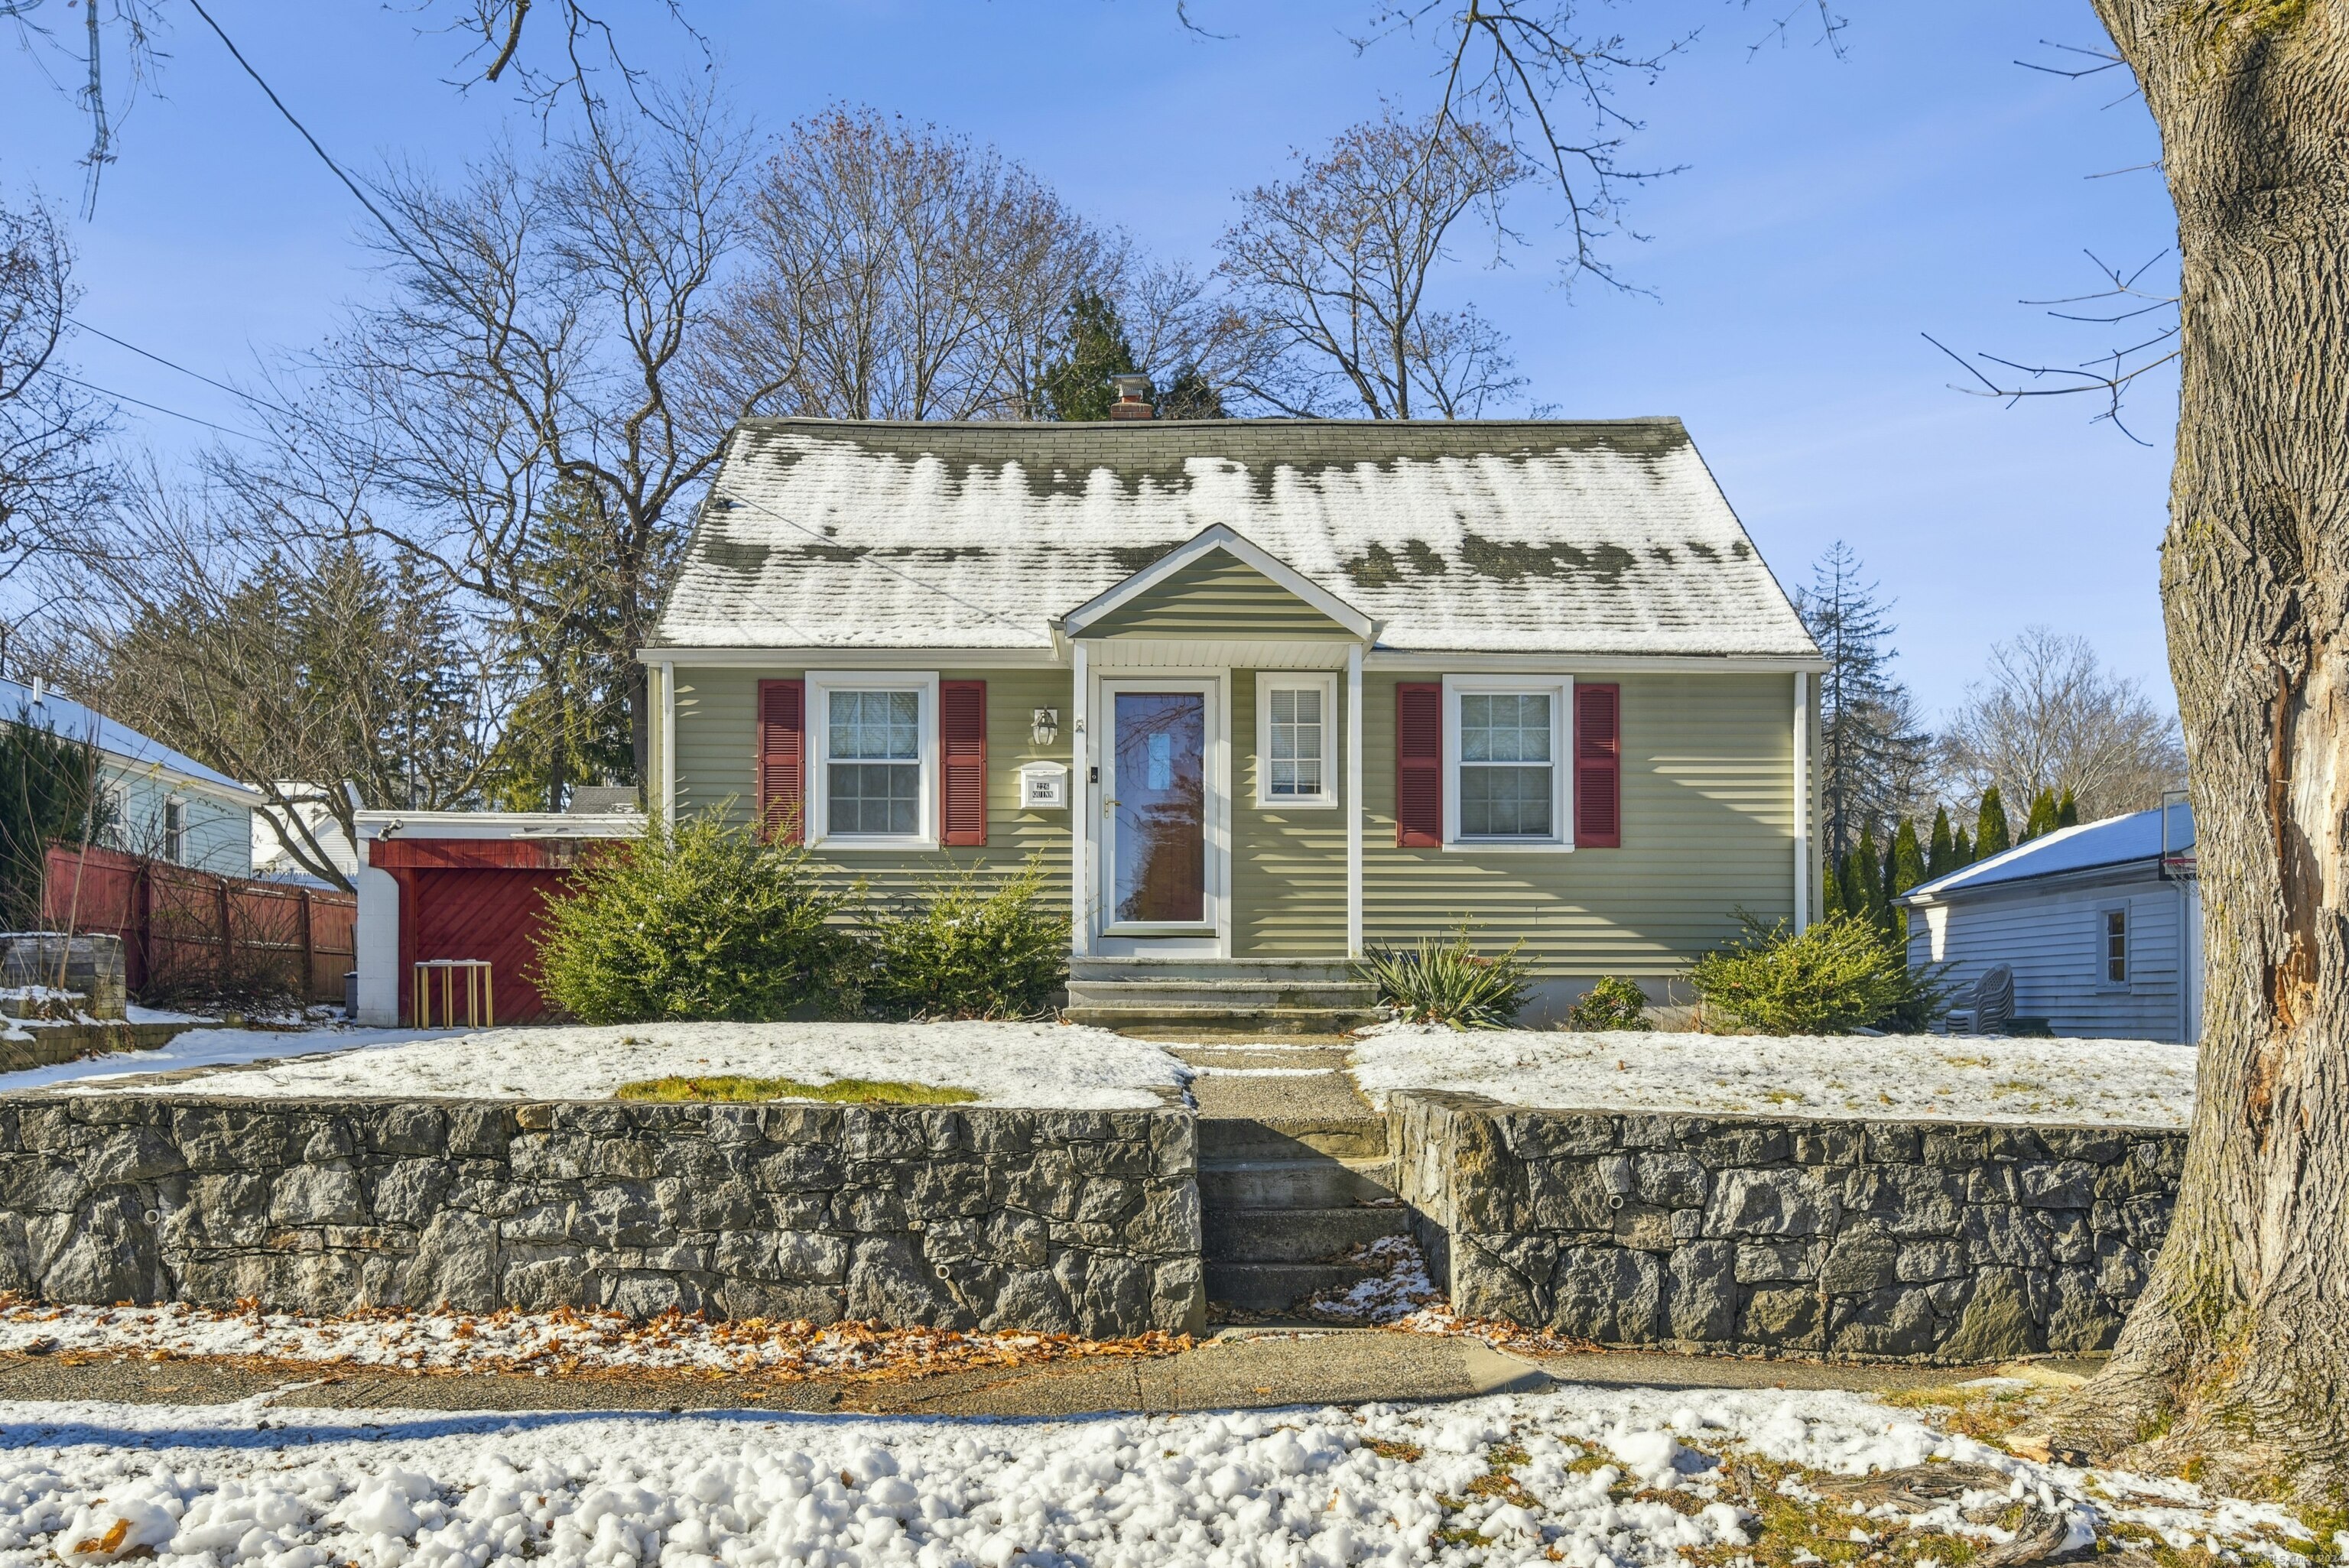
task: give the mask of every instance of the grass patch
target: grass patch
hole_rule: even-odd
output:
[[[791,1099],[866,1105],[942,1105],[972,1102],[980,1097],[968,1089],[897,1081],[843,1078],[819,1085],[784,1078],[760,1078],[728,1075],[664,1077],[624,1083],[614,1097],[622,1100],[660,1102],[760,1102]]]
[[[2039,1412],[2052,1390],[2043,1386],[2003,1380],[1973,1387],[1961,1384],[1894,1390],[1878,1395],[1882,1403],[1930,1413],[1945,1429],[1986,1442],[1995,1441]]]

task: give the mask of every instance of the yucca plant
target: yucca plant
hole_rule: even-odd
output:
[[[1378,989],[1381,1002],[1406,1022],[1447,1025],[1455,1028],[1505,1028],[1513,1025],[1529,996],[1526,970],[1518,955],[1522,943],[1495,956],[1475,953],[1464,928],[1448,940],[1438,943],[1423,937],[1412,948],[1371,948],[1363,965],[1365,975]]]

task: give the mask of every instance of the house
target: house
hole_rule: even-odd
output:
[[[2194,830],[2190,807],[2181,800],[2157,809],[2059,830],[1917,887],[1900,900],[1910,910],[1909,959],[1912,966],[1948,963],[1952,985],[1970,989],[1991,967],[2004,965],[2014,973],[2014,1016],[2044,1018],[2056,1035],[2192,1042],[2199,1038],[2202,1005],[2202,910],[2194,868]]]
[[[652,801],[672,816],[717,810],[803,839],[822,866],[885,900],[915,892],[947,867],[1042,861],[1072,918],[1071,1015],[1111,1024],[1188,1006],[1308,1023],[1361,1002],[1350,959],[1465,926],[1486,951],[1518,947],[1538,979],[1534,1018],[1550,1016],[1601,975],[1633,975],[1660,998],[1691,959],[1736,931],[1736,912],[1809,919],[1816,648],[1678,420],[1414,422],[1286,420],[1158,421],[1130,399],[1107,424],[748,421],[732,433],[650,645]]]
[[[289,780],[275,783],[277,799],[290,799],[291,806],[280,806],[274,799],[267,799],[255,810],[253,825],[253,874],[270,880],[319,886],[334,885],[305,866],[287,846],[286,836],[280,833],[281,820],[298,842],[300,833],[305,830],[328,864],[348,880],[357,870],[357,852],[323,798],[326,787]]]
[[[253,871],[254,815],[262,799],[260,792],[36,682],[30,686],[0,678],[0,720],[35,725],[70,740],[86,741],[96,749],[109,821],[98,837],[104,846],[228,876],[248,876]]]

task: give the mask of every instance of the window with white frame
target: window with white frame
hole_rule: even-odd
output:
[[[1330,807],[1335,805],[1336,685],[1334,675],[1259,674],[1257,696],[1257,804],[1268,808]]]
[[[2110,987],[2125,986],[2129,984],[2128,913],[2126,906],[2113,906],[2100,912],[2100,982]]]
[[[1552,677],[1446,678],[1444,727],[1450,788],[1445,791],[1446,841],[1485,847],[1564,848],[1570,844],[1567,756],[1570,703],[1570,683]]]
[[[187,808],[185,800],[171,799],[165,801],[162,808],[161,827],[163,858],[171,862],[187,863]]]
[[[934,834],[933,785],[936,677],[849,674],[809,676],[809,714],[815,789],[811,790],[811,838],[879,847],[927,847]]]

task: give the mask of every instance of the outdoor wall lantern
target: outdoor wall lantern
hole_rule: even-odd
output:
[[[1058,708],[1040,707],[1032,710],[1031,724],[1031,740],[1036,747],[1044,748],[1053,745],[1059,736],[1060,716]]]

